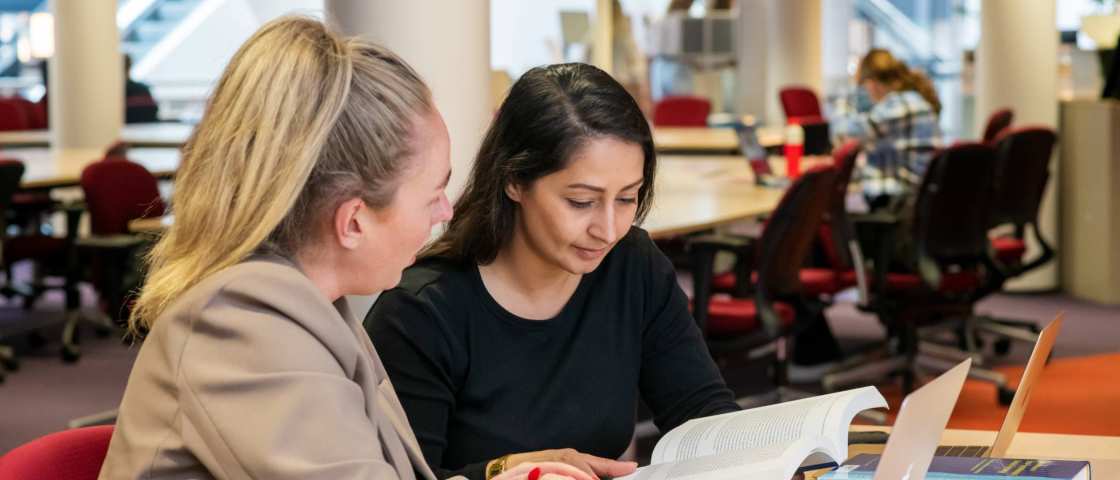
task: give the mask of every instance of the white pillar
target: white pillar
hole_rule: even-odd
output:
[[[432,90],[436,106],[441,113],[449,129],[451,145],[452,178],[447,190],[449,198],[457,198],[473,165],[473,161],[491,117],[490,75],[489,0],[325,0],[326,18],[342,31],[352,35],[360,35],[388,48],[399,55],[419,73]],[[363,316],[373,301],[373,297],[349,297],[350,305],[356,315]]]
[[[822,68],[821,33],[822,27],[821,6],[822,0],[769,0],[768,11],[768,27],[767,92],[764,97],[767,104],[767,123],[773,124],[784,123],[785,117],[778,98],[779,90],[788,85],[801,85],[809,87],[820,94],[822,90]]]
[[[852,59],[849,41],[849,33],[855,9],[854,0],[826,0],[821,2],[822,13],[821,18],[822,90],[818,92],[823,102],[827,94],[850,83],[848,67]]]
[[[451,1],[429,0],[325,0],[327,19],[347,34],[360,35],[388,48],[399,55],[419,73],[432,90],[437,108],[441,112],[450,132],[453,175],[448,189],[449,197],[457,197],[473,164],[473,160],[492,114],[490,110],[489,0],[459,0]]]
[[[981,3],[981,34],[977,51],[976,76],[977,95],[974,124],[982,130],[991,111],[1005,107],[1013,108],[1015,114],[1014,125],[1042,125],[1056,128],[1058,116],[1057,81],[1058,33],[1056,29],[1056,0],[1036,0],[1025,2],[1018,0],[986,0]],[[1058,168],[1056,159],[1051,166],[1051,175],[1040,213],[1040,225],[1043,235],[1054,244],[1058,241],[1056,197],[1055,189],[1058,184]],[[1058,267],[1056,258],[1046,266],[1009,284],[1014,289],[1042,290],[1056,287]],[[1028,258],[1037,252],[1032,244],[1027,254]]]
[[[772,123],[767,116],[768,94],[773,93],[767,86],[768,0],[740,0],[738,4],[738,19],[737,38],[736,88],[738,113],[742,115],[753,115],[758,123],[763,124]]]
[[[49,116],[52,146],[57,149],[100,151],[118,139],[124,118],[124,84],[123,63],[116,20],[117,0],[51,0],[49,4],[54,20],[54,53],[49,64]]]

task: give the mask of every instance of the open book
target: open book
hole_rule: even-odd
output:
[[[759,479],[788,480],[802,467],[844,462],[847,458],[849,422],[861,411],[874,408],[886,408],[886,401],[874,386],[856,389],[689,421],[665,434],[656,445],[649,465],[616,480],[670,480],[687,479],[726,480]]]

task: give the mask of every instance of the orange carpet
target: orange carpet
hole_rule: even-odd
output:
[[[1120,436],[1120,353],[1054,360],[1046,367],[1030,400],[1019,431],[1055,433]],[[1008,409],[998,404],[995,386],[970,379],[964,386],[947,428],[987,430],[998,430]],[[891,406],[890,423],[894,421],[901,400],[900,389],[897,385],[879,387]],[[1025,367],[1002,367],[995,369],[1007,375],[1010,385],[1016,385]]]

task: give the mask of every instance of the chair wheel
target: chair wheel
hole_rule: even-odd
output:
[[[1010,351],[1011,347],[1011,339],[1007,338],[1000,338],[994,342],[993,346],[993,350],[995,354],[1002,357],[1007,355]]]
[[[75,363],[79,360],[81,355],[80,350],[78,346],[74,345],[75,346],[63,346],[61,350],[61,354],[62,360],[66,363]]]
[[[1007,406],[1011,404],[1016,392],[1015,390],[1008,387],[998,387],[998,401],[1000,405]]]

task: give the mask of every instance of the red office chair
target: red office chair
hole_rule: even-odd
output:
[[[103,307],[107,314],[118,322],[127,316],[123,311],[125,306],[124,295],[130,288],[138,285],[140,277],[138,255],[148,239],[134,234],[129,229],[129,224],[132,220],[162,216],[165,212],[165,206],[158,189],[158,181],[145,167],[120,156],[108,156],[103,160],[89,165],[83,170],[80,181],[85,196],[92,237],[79,242],[84,250],[95,252],[92,264],[94,283],[102,295]]]
[[[34,103],[22,97],[13,97],[8,100],[22,109],[27,120],[27,129],[44,129],[48,128],[45,112],[40,108],[39,104]]]
[[[818,243],[827,257],[828,267],[803,267],[799,272],[801,285],[806,296],[812,298],[834,295],[840,291],[856,285],[857,279],[849,252],[849,244],[854,238],[845,208],[847,190],[861,146],[858,141],[853,140],[846,143],[833,153],[833,159],[836,169],[836,180],[831,190],[829,203],[818,231]],[[736,270],[717,275],[712,280],[712,291],[732,293],[736,296],[745,296],[749,289],[749,283],[740,280],[744,264],[736,264]]]
[[[988,227],[992,201],[992,185],[995,169],[995,150],[989,146],[976,143],[962,143],[940,151],[932,159],[917,193],[910,231],[914,243],[910,270],[890,270],[892,253],[896,249],[894,235],[900,221],[898,217],[883,213],[860,217],[860,223],[872,229],[870,237],[876,245],[868,251],[876,252],[869,301],[862,308],[876,314],[897,342],[892,356],[882,361],[864,363],[850,370],[826,375],[822,382],[827,390],[855,382],[865,382],[886,374],[901,374],[905,392],[913,390],[916,375],[921,367],[949,368],[958,362],[932,356],[951,353],[962,358],[968,354],[920,341],[919,329],[944,328],[962,328],[959,322],[971,316],[976,297],[992,268],[988,255]],[[977,367],[975,362],[969,376],[996,384],[1001,402],[1009,401],[1015,392],[1007,387],[1004,375]]]
[[[15,101],[9,98],[4,98],[0,100],[0,131],[22,130],[26,130],[30,128],[30,122],[26,111]]]
[[[996,111],[991,114],[986,125],[981,142],[988,144],[992,144],[1000,134],[1011,126],[1014,115],[1010,109],[1005,108]]]
[[[799,270],[813,240],[814,233],[828,205],[829,192],[835,181],[836,171],[831,166],[808,171],[788,189],[767,223],[757,244],[755,260],[758,267],[751,298],[715,298],[711,292],[711,280],[715,254],[720,251],[731,251],[740,255],[750,255],[742,239],[710,236],[693,239],[689,245],[693,258],[693,315],[707,341],[711,353],[717,357],[746,353],[770,345],[778,346],[774,368],[777,391],[780,398],[788,382],[786,374],[789,357],[786,353],[787,341],[799,332],[798,311],[805,307]]]
[[[657,102],[654,107],[653,123],[657,126],[702,127],[707,126],[707,119],[711,110],[710,101],[704,98],[692,96],[668,96]]]
[[[819,100],[816,94],[810,88],[799,86],[791,86],[780,89],[779,98],[788,122],[792,122],[802,117],[814,117],[818,119],[823,118]]]
[[[12,450],[0,458],[0,479],[76,480],[96,480],[107,453],[114,428],[110,425],[105,425],[66,430],[50,434],[27,443]]]

